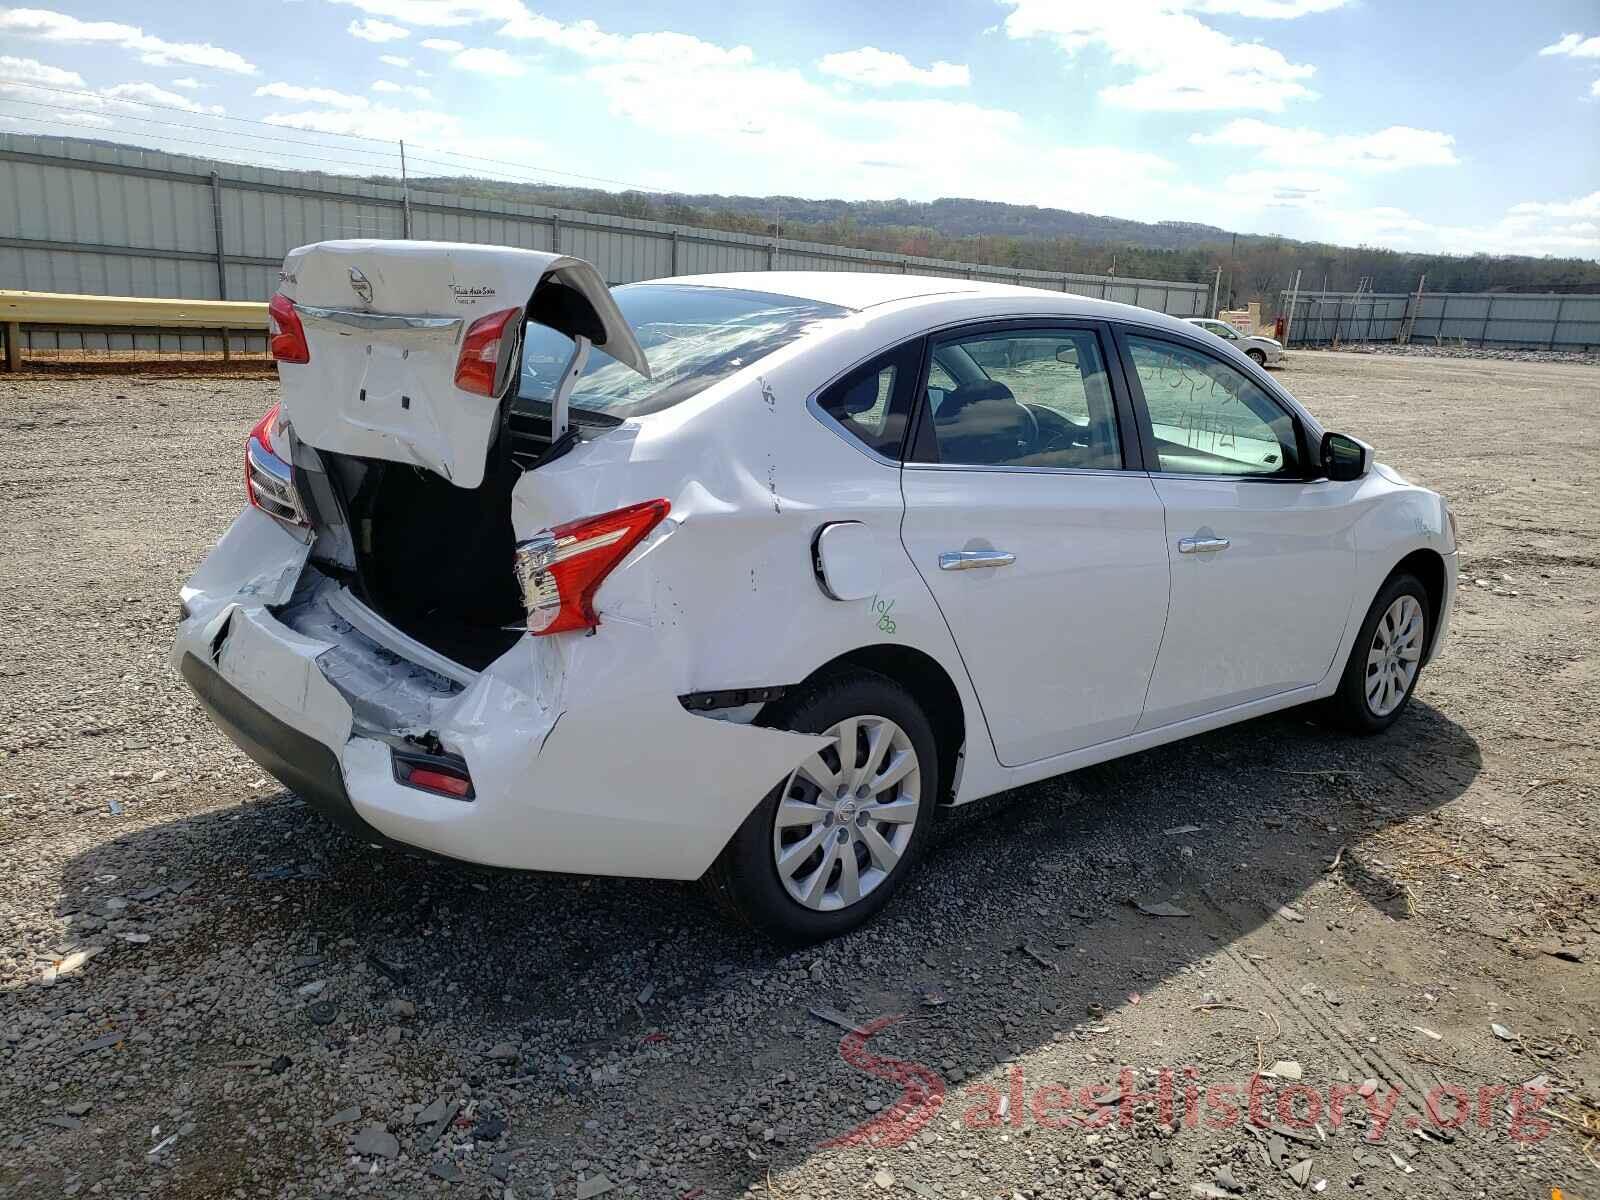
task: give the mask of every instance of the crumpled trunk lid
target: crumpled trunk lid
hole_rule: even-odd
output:
[[[584,260],[543,252],[491,246],[408,241],[340,240],[292,249],[284,261],[279,290],[292,301],[305,333],[309,362],[279,362],[282,407],[300,441],[322,450],[421,466],[466,489],[480,485],[498,424],[501,396],[516,385],[522,319],[513,320],[501,345],[500,395],[483,396],[456,387],[455,374],[463,340],[474,321],[509,308],[572,337],[587,337],[598,349],[648,375],[646,358],[595,267]]]

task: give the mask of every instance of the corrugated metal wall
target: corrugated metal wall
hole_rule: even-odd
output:
[[[283,254],[297,245],[339,237],[402,237],[405,229],[401,189],[338,176],[258,168],[150,151],[102,146],[76,139],[0,133],[0,287],[57,292],[207,299],[263,299],[272,293]],[[559,250],[594,262],[612,284],[682,274],[771,269],[890,271],[993,280],[1116,300],[1183,316],[1205,314],[1209,289],[1201,284],[1028,271],[879,253],[499,201],[412,191],[411,235],[420,238]]]
[[[1424,293],[1419,305],[1415,297],[1403,294],[1330,293],[1301,296],[1296,301],[1288,340],[1293,345],[1327,344],[1333,342],[1396,341],[1410,324],[1409,341],[1415,344],[1466,344],[1480,346],[1558,350],[1586,350],[1600,347],[1600,295],[1523,294],[1519,293]]]

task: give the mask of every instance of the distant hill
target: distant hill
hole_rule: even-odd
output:
[[[1150,223],[1066,210],[946,197],[929,202],[812,200],[797,197],[606,191],[457,177],[413,179],[417,187],[772,236],[781,236],[877,251],[1052,271],[1093,273],[1210,283],[1222,268],[1218,299],[1224,307],[1259,298],[1271,310],[1279,292],[1289,289],[1299,271],[1303,290],[1409,292],[1425,274],[1429,291],[1600,292],[1600,262],[1576,258],[1427,254],[1364,246],[1352,247],[1228,231],[1208,224],[1173,221]]]

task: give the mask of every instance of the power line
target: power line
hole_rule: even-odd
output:
[[[162,140],[207,148],[211,153],[208,157],[221,157],[220,152],[232,151],[237,154],[247,154],[268,158],[277,157],[285,164],[297,159],[328,163],[355,169],[363,175],[382,174],[377,168],[380,164],[362,163],[303,154],[298,151],[287,152],[220,144],[214,140],[204,140],[163,133]],[[27,114],[12,119],[73,129],[80,137],[102,136],[111,131],[77,122]],[[50,105],[39,102],[0,98],[0,103],[15,103],[37,105],[61,112],[76,113],[83,111],[65,106]],[[121,118],[132,120],[140,120],[159,125],[215,133],[199,127],[179,125],[175,123],[137,118]],[[293,166],[280,166],[274,169],[294,170]],[[126,131],[135,134],[140,131]]]
[[[128,100],[88,90],[62,88],[38,83],[6,80],[3,86],[15,86],[115,103],[128,103],[213,120],[252,125],[277,130],[294,127],[256,119],[223,114],[198,113],[189,108],[144,100]],[[417,148],[460,159],[510,167],[520,170],[599,183],[605,183],[640,191],[659,190],[635,182],[550,168],[539,165],[468,154],[442,147],[419,144]],[[342,149],[348,153],[379,153],[375,151],[325,146],[320,143],[281,137],[237,133],[232,136],[282,142],[293,145],[309,145],[329,149]],[[348,139],[388,146],[394,145],[394,141],[361,134],[308,130],[319,137]],[[190,125],[186,128],[216,132],[204,126]],[[82,111],[69,106],[58,106],[67,111]],[[149,119],[124,116],[124,119],[149,121]],[[22,103],[41,103],[34,101],[16,101]]]

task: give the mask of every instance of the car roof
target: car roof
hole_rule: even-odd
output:
[[[1151,309],[1053,290],[977,280],[884,272],[828,271],[756,271],[674,277],[657,282],[748,290],[819,302],[859,311],[895,304],[948,301],[952,307],[969,312],[975,301],[993,301],[997,316],[1008,312],[1036,314],[1045,313],[1095,320],[1120,320],[1149,325],[1182,328],[1186,322]]]

